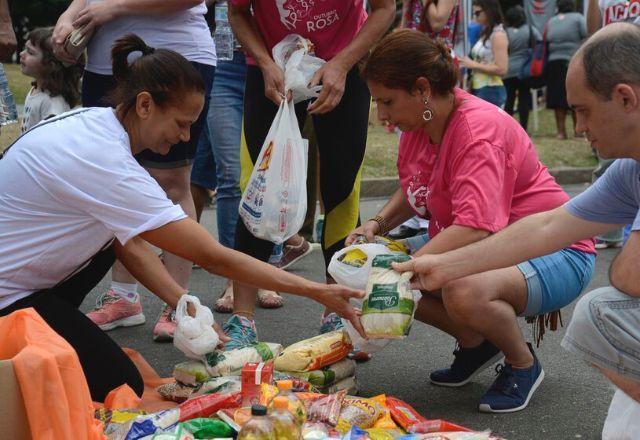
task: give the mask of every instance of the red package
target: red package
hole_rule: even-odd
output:
[[[336,393],[328,395],[312,393],[296,393],[296,395],[304,404],[307,414],[308,420],[314,422],[320,422],[335,426],[338,421],[343,401],[346,394],[346,390],[342,390]]]
[[[419,423],[427,422],[427,420],[413,409],[410,405],[398,399],[391,397],[387,397],[387,406],[394,421],[406,431],[410,431],[410,427]]]
[[[445,420],[437,419],[429,420],[411,425],[407,432],[421,434],[437,432],[473,432],[472,430],[462,426],[449,422]]]
[[[242,368],[241,375],[241,388],[242,406],[250,407],[251,405],[259,403],[261,394],[261,384],[264,383],[270,384],[272,382],[273,374],[273,363],[248,363]]]
[[[196,397],[186,401],[179,405],[180,414],[179,421],[181,422],[195,418],[206,418],[214,414],[219,410],[225,408],[236,408],[240,407],[241,397],[240,393],[232,394],[225,394],[213,393]]]

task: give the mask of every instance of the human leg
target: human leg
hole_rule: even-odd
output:
[[[566,128],[565,124],[566,116],[566,109],[562,108],[556,108],[554,111],[557,133],[556,137],[559,139],[567,139]]]
[[[505,111],[510,115],[514,115],[514,107],[518,90],[517,85],[518,80],[515,76],[511,78],[503,79],[504,87],[505,85],[506,94]],[[518,100],[519,102],[522,96],[518,96]]]
[[[532,101],[531,90],[527,81],[525,80],[516,79],[517,83],[518,97],[518,112],[520,124],[526,132],[528,128],[528,124],[529,114],[532,107]]]

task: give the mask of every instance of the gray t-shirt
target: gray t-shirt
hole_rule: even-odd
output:
[[[510,78],[517,77],[523,65],[527,59],[529,54],[529,50],[532,46],[530,30],[531,30],[536,40],[542,40],[542,36],[537,30],[537,29],[527,24],[526,24],[518,28],[510,27],[506,29],[508,40],[508,49],[509,53],[508,66],[508,71],[504,78]]]
[[[640,163],[632,159],[617,159],[609,168],[601,178],[585,191],[565,204],[566,209],[573,215],[585,220],[602,223],[621,224],[632,224],[632,230],[640,230],[640,217],[639,213],[640,203]]]
[[[587,36],[585,16],[576,12],[562,14],[558,14],[551,18],[547,26],[547,40],[549,43],[549,61],[560,60],[570,60],[573,55]]]

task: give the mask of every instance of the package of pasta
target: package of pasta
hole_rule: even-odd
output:
[[[373,427],[378,419],[383,415],[384,409],[374,400],[366,398],[348,396],[344,399],[338,423],[336,427],[340,432],[346,433],[353,427],[357,427],[363,429],[368,429]]]
[[[326,366],[318,370],[313,370],[305,372],[293,372],[293,371],[282,373],[307,381],[316,387],[326,387],[347,378],[355,375],[356,367],[356,362],[346,358],[331,365]]]
[[[387,397],[386,402],[388,408],[394,421],[405,431],[410,431],[411,426],[428,421],[424,417],[419,414],[415,409],[405,402],[399,399],[391,397]]]
[[[285,348],[275,360],[274,365],[276,370],[283,372],[305,372],[320,369],[324,367],[335,363],[345,358],[353,347],[350,339],[347,333],[341,330],[337,330],[295,343]]]
[[[282,350],[282,345],[274,343],[265,343],[261,342],[238,349],[227,351],[216,351],[206,354],[203,359],[206,370],[211,377],[235,375],[234,376],[240,375],[242,368],[248,363],[258,363],[274,359],[279,355]]]
[[[374,339],[395,339],[405,337],[408,333],[413,320],[416,305],[415,296],[410,284],[413,273],[409,272],[399,273],[392,268],[391,263],[408,261],[411,257],[397,253],[396,255],[380,255],[374,258],[367,286],[362,309],[361,323],[368,337]]]

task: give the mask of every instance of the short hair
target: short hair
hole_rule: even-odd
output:
[[[612,91],[617,84],[624,83],[640,86],[640,35],[640,27],[630,24],[618,24],[607,26],[587,41],[578,53],[582,56],[582,64],[585,74],[587,87],[607,100],[611,99]],[[615,28],[607,29],[611,26],[618,26]]]
[[[574,0],[558,0],[557,5],[558,13],[564,13],[575,12],[576,10],[576,6]]]
[[[526,15],[524,9],[521,5],[516,5],[511,7],[506,11],[505,16],[505,22],[509,27],[518,28],[526,24]]]

